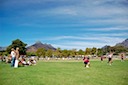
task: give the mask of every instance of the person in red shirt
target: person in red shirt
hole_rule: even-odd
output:
[[[84,58],[84,61],[83,59],[85,66],[85,67],[89,68],[90,67],[90,63],[89,59],[91,58],[87,57],[89,58]]]

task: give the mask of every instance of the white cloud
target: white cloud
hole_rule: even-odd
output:
[[[53,9],[55,8],[51,9],[54,11],[51,11],[55,13],[58,14],[56,13],[61,14],[65,14],[66,12],[75,15],[73,14],[80,16],[95,17],[103,17],[107,16],[108,17],[112,16],[114,17],[116,15],[124,15],[128,14],[126,10],[127,10],[127,9],[123,7],[119,7],[118,5],[116,6],[111,5],[113,4],[109,4],[112,6],[105,6],[103,3],[103,1],[99,0],[101,1],[96,0],[98,1],[90,0],[92,1],[87,0],[87,1],[80,3],[77,4],[79,5],[73,5],[60,7]],[[101,3],[96,5],[95,6],[95,2],[98,3],[96,2]],[[101,4],[102,3],[102,6]]]
[[[91,29],[87,28],[89,29],[86,28],[81,30],[85,30],[86,32],[86,30],[99,31],[122,31],[120,30],[128,32],[126,31],[128,31],[128,27],[110,27],[108,28],[89,28]],[[125,32],[125,34],[126,34],[126,33]],[[117,35],[118,35],[118,34],[117,33]]]
[[[84,49],[87,47],[101,47],[105,45],[114,45],[124,40],[124,38],[128,36],[128,14],[127,10],[128,6],[121,4],[124,3],[128,3],[128,1],[126,0],[77,0],[51,0],[40,0],[36,1],[32,0],[25,0],[18,2],[20,1],[12,0],[14,1],[10,1],[5,5],[13,4],[9,6],[8,7],[14,6],[11,8],[16,8],[11,10],[16,11],[15,9],[20,9],[22,8],[24,10],[18,10],[22,12],[20,13],[15,13],[18,14],[23,15],[22,17],[25,19],[32,20],[26,22],[25,22],[21,20],[19,23],[24,26],[29,26],[33,28],[35,27],[39,28],[43,28],[44,22],[45,24],[44,19],[49,19],[55,21],[57,24],[59,21],[58,19],[64,20],[63,19],[77,23],[73,26],[78,25],[75,27],[81,28],[80,25],[80,24],[89,26],[94,25],[92,26],[98,25],[102,27],[98,28],[87,28],[81,31],[98,31],[95,33],[88,33],[82,34],[78,32],[78,34],[76,35],[62,35],[58,35],[55,37],[38,38],[38,41],[39,40],[52,41],[54,46],[68,49],[66,48],[79,48]],[[58,6],[49,7],[51,6],[47,3],[49,2],[54,2],[54,4],[52,5],[56,5],[55,4],[55,2],[59,2],[61,4],[64,2],[66,2],[62,5],[58,5],[56,4]],[[18,22],[21,18],[21,16],[15,20],[13,20],[14,17],[8,18],[11,20]],[[32,41],[37,40],[37,38],[30,40],[25,40],[28,41]],[[116,33],[116,31],[124,31],[119,34],[120,33]],[[116,27],[107,27],[107,25],[110,26],[118,26]],[[31,5],[32,7],[35,6],[35,9],[31,9]],[[73,4],[68,4],[69,1],[69,3],[74,2]],[[40,4],[43,4],[46,3],[45,6]],[[25,7],[29,7],[30,5],[30,8],[25,9],[27,8]],[[32,21],[32,24],[31,25],[31,21]],[[55,44],[53,43],[58,42]],[[15,7],[18,6],[18,8]],[[70,25],[72,24],[70,23],[69,23]],[[41,20],[43,19],[44,21]],[[73,20],[75,19],[76,21]],[[65,21],[64,24],[65,26]],[[105,33],[100,33],[103,32]],[[43,26],[42,24],[43,22]],[[105,27],[106,25],[106,29]]]
[[[50,10],[51,14],[54,13],[52,14],[61,15],[77,15],[77,11],[73,9],[66,7],[60,7],[58,8],[57,8]]]
[[[105,34],[107,35],[101,34],[97,35],[92,35],[88,36],[84,35],[80,36],[62,36],[50,38],[50,39],[54,39],[50,41],[53,41],[54,42],[55,40],[56,44],[53,43],[53,46],[58,47],[60,47],[64,49],[64,48],[67,49],[71,48],[69,49],[73,48],[84,49],[88,47],[92,47],[90,48],[94,47],[98,47],[96,48],[100,47],[99,48],[104,46],[107,45],[113,46],[118,43],[122,42],[124,39],[124,38],[115,37],[111,37],[117,35],[115,34],[114,34],[110,36],[110,34]],[[123,36],[128,34],[118,34],[118,36]]]
[[[98,24],[96,25],[104,25],[102,24],[107,25],[111,25],[124,26],[128,26],[127,24],[128,22],[128,18],[123,19],[125,18],[118,18],[114,19],[112,18],[110,19],[98,19],[94,20],[82,21],[85,23],[89,23],[94,25]]]
[[[61,18],[72,20],[73,22],[87,24],[100,25],[102,24],[107,25],[111,24],[112,25],[127,26],[128,20],[128,14],[127,9],[128,7],[126,6],[122,7],[124,6],[119,6],[115,4],[114,5],[113,7],[113,4],[105,5],[105,4],[110,1],[106,0],[108,1],[99,0],[93,1],[95,0],[87,0],[87,1],[77,4],[69,5],[54,7],[47,10],[42,9],[38,10],[33,10],[33,12],[32,13],[30,12],[28,13],[34,14],[36,15],[34,16],[45,17],[52,16],[58,19],[63,19]],[[115,3],[120,4],[115,1],[111,2],[113,3]],[[120,2],[119,0],[117,1]]]
[[[128,22],[128,14],[127,10],[128,6],[123,5],[122,2],[128,2],[124,0],[92,0],[80,0],[79,2],[75,0],[76,1],[70,0],[72,1],[65,0],[67,1],[63,0],[59,1],[60,0],[42,0],[44,1],[39,0],[39,2],[34,1],[31,1],[29,0],[28,3],[34,3],[34,2],[38,4],[40,2],[43,3],[54,2],[58,2],[62,4],[64,1],[65,3],[66,4],[56,6],[52,8],[50,7],[46,9],[44,8],[43,7],[35,10],[28,10],[24,12],[22,12],[24,16],[30,17],[28,16],[34,17],[38,17],[42,19],[45,17],[54,17],[55,19],[59,19],[63,20],[64,19],[68,19],[74,22],[74,18],[76,23],[91,24],[95,25],[108,24],[123,26],[124,25],[126,26]],[[73,4],[67,5],[68,1],[69,3],[74,2]]]
[[[57,44],[52,44],[53,46],[57,48],[58,47],[62,48],[63,49],[74,49],[74,48],[78,50],[78,49],[82,49],[85,50],[87,48],[91,48],[95,47],[100,48],[106,45],[110,45],[109,43],[104,43],[90,42],[76,41],[68,41],[70,42],[65,42]],[[112,44],[111,45],[113,45],[114,45],[116,44]]]
[[[102,34],[97,34],[98,36],[111,37],[119,37],[128,36],[128,33],[126,32],[122,33],[112,33],[108,34],[110,33],[104,34],[106,33]]]

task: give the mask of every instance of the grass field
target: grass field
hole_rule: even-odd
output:
[[[96,60],[97,61],[91,61],[91,67],[89,68],[85,68],[83,62],[81,61],[75,61],[69,62],[65,61],[61,62],[51,61],[40,61],[34,66],[23,67],[15,68],[10,67],[10,64],[6,64],[2,62],[0,62],[0,85],[128,85],[128,61],[122,62],[118,61],[120,60],[115,60],[112,65],[112,66],[107,65],[107,61],[104,61],[102,64],[101,62]]]

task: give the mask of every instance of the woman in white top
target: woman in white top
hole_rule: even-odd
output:
[[[16,55],[14,48],[12,48],[11,51],[11,58],[12,56],[11,61],[11,67],[14,67],[15,63]]]
[[[19,59],[19,55],[20,57],[19,52],[19,48],[17,46],[15,53],[16,51],[16,58],[14,67],[17,68],[18,67]]]

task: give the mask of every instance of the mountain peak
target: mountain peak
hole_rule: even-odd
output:
[[[28,47],[27,46],[27,51],[30,52],[36,52],[39,48],[43,48],[47,50],[52,49],[52,50],[56,50],[57,49],[52,46],[53,45],[48,44],[44,44],[40,42],[42,41],[37,41],[36,43]]]
[[[36,41],[35,45],[36,44],[42,44],[41,41]]]
[[[123,42],[128,42],[128,37],[127,39]]]
[[[0,51],[5,51],[7,47],[0,47]]]
[[[128,38],[126,39],[122,42],[121,43],[117,43],[116,46],[121,46],[119,45],[126,47],[128,47]]]

